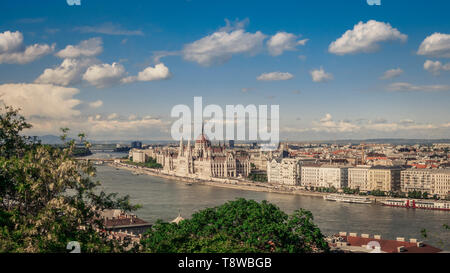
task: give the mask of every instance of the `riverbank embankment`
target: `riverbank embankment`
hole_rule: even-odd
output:
[[[127,170],[134,173],[136,175],[149,175],[181,182],[192,184],[203,185],[249,191],[254,191],[287,194],[309,196],[322,198],[330,193],[317,192],[306,190],[299,186],[291,186],[274,184],[259,182],[255,182],[237,178],[212,178],[209,180],[191,177],[183,177],[165,173],[160,170],[136,166],[123,163],[108,163],[112,167]],[[367,196],[374,204],[379,204],[379,201],[383,200],[388,197],[383,197]]]

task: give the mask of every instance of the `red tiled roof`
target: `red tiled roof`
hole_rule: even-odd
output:
[[[105,219],[104,222],[105,227],[109,228],[117,226],[127,226],[136,225],[147,224],[147,222],[139,218],[135,217],[133,218],[121,218]]]
[[[396,241],[397,240],[389,240],[381,239],[367,238],[348,236],[340,236],[345,238],[348,243],[352,246],[360,246],[367,245],[370,241],[375,241],[379,243],[381,247],[381,251],[389,253],[398,253],[398,247],[404,246],[405,250],[404,253],[437,253],[442,251],[442,250],[432,246],[425,244],[424,243],[422,247],[418,247],[416,243]]]

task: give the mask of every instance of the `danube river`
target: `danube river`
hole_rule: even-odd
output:
[[[121,170],[107,166],[97,166],[97,178],[102,184],[101,188],[107,192],[116,192],[122,195],[130,195],[132,203],[143,205],[136,213],[140,218],[152,223],[159,219],[170,221],[177,217],[179,210],[184,218],[189,218],[191,214],[199,210],[220,205],[228,201],[238,198],[252,199],[258,201],[266,200],[277,205],[288,214],[300,208],[307,209],[313,213],[315,222],[326,235],[342,231],[382,235],[385,239],[393,239],[399,237],[423,239],[420,230],[426,228],[428,235],[428,242],[438,247],[450,250],[450,232],[443,229],[443,224],[450,224],[450,212],[386,207],[377,205],[338,203],[324,200],[317,197],[249,191],[194,184],[189,186],[183,182],[173,181],[167,179],[145,175],[136,175],[129,171]]]

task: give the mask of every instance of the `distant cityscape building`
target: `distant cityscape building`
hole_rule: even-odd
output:
[[[189,139],[186,147],[182,138],[177,151],[166,148],[158,149],[153,148],[141,151],[146,155],[145,161],[149,158],[154,158],[157,162],[163,166],[162,172],[167,174],[179,176],[204,179],[219,178],[230,178],[247,177],[251,171],[250,157],[246,151],[231,150],[227,150],[225,146],[213,146],[202,131],[202,134],[197,138],[193,147]],[[139,151],[132,150],[133,162],[140,162],[143,158]]]
[[[432,172],[430,170],[422,169],[409,169],[401,171],[401,191],[404,192],[418,191],[430,193],[431,194],[434,190],[434,181]]]
[[[401,168],[392,167],[376,166],[368,170],[368,183],[370,191],[378,190],[387,192],[394,191],[400,191],[400,176]]]
[[[348,180],[348,167],[330,166],[325,165],[319,166],[301,166],[301,185],[307,187],[323,187],[328,188],[333,187],[337,189],[340,189],[347,186]]]
[[[355,168],[349,168],[348,171],[348,187],[352,189],[358,189],[361,191],[370,191],[368,175],[370,167],[371,166],[359,166]]]
[[[299,159],[284,158],[282,159],[274,159],[270,162],[268,162],[267,171],[268,183],[277,183],[285,185],[300,185],[301,171],[301,167]]]
[[[375,144],[365,143],[357,145],[353,144],[295,143],[281,143],[276,151],[264,151],[255,143],[236,143],[230,141],[213,145],[203,132],[191,146],[191,141],[161,146],[156,145],[145,149],[139,149],[143,144],[137,141],[132,144],[135,148],[130,150],[129,155],[134,162],[143,163],[152,158],[164,167],[159,172],[177,176],[203,179],[226,178],[245,178],[253,171],[257,173],[267,174],[267,183],[312,188],[331,188],[342,189],[347,187],[365,192],[373,191],[396,192],[406,193],[416,191],[445,198],[450,197],[450,155],[448,151],[450,144],[445,143],[430,145],[409,145]]]
[[[450,169],[446,169],[444,170],[440,170],[434,173],[434,189],[433,194],[435,194],[442,197],[446,197],[450,196]]]
[[[131,153],[131,155],[133,162],[138,163],[145,163],[147,161],[147,157],[146,153],[142,150],[132,150]]]
[[[401,191],[406,193],[413,191],[419,191],[423,193],[427,193],[433,195],[437,195],[443,197],[449,195],[450,187],[450,169],[409,169],[401,171]]]

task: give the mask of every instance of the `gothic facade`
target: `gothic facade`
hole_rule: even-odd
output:
[[[148,156],[156,158],[157,162],[163,166],[163,172],[178,176],[206,179],[215,178],[231,178],[246,177],[250,174],[251,170],[250,156],[244,151],[227,150],[225,145],[212,146],[211,143],[203,133],[197,139],[192,147],[190,139],[185,147],[183,139],[180,140],[180,144],[177,152],[166,149],[152,151],[152,153]]]

